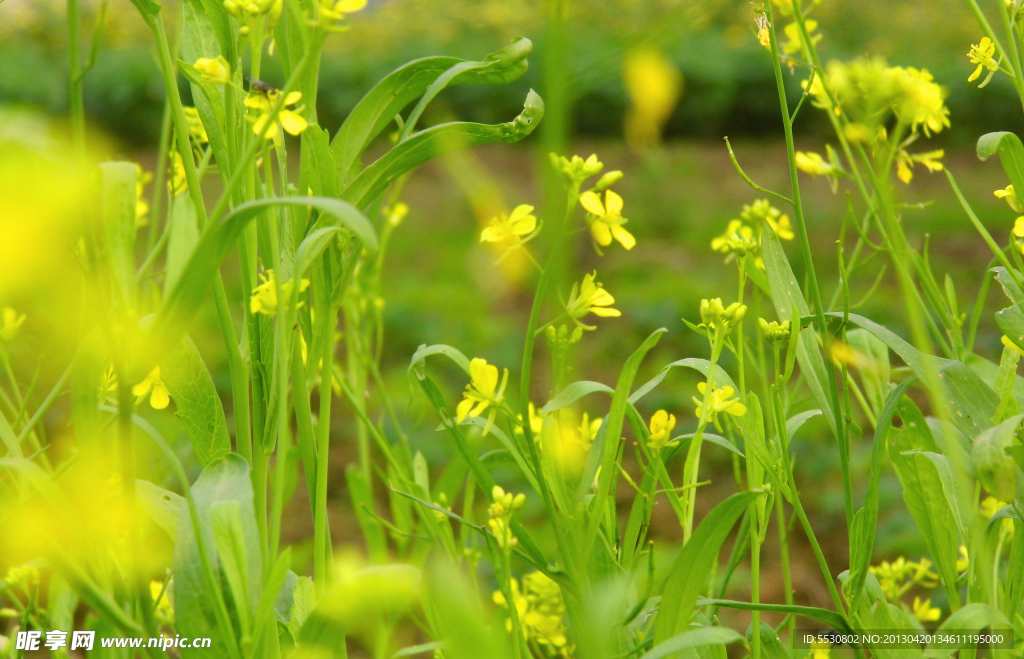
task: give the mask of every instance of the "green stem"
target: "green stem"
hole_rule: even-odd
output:
[[[316,489],[316,504],[314,516],[314,580],[317,594],[319,598],[326,594],[328,549],[330,542],[327,515],[327,480],[329,459],[332,380],[334,349],[334,341],[333,337],[337,322],[336,316],[337,312],[333,305],[327,304],[328,321],[324,327],[326,332],[323,343],[319,417],[316,428],[317,454]]]
[[[68,45],[69,57],[69,100],[72,129],[72,138],[75,151],[77,156],[84,159],[86,154],[85,122],[84,103],[83,76],[80,48],[80,21],[79,0],[67,0]]]
[[[785,135],[792,193],[794,215],[801,246],[801,251],[815,312],[816,324],[827,353],[828,349],[827,330],[824,314],[824,307],[813,261],[803,209],[795,155],[795,147],[778,46],[777,37],[772,12],[772,1],[764,3],[768,21],[773,63]],[[830,384],[829,393],[840,451],[840,463],[843,481],[847,526],[853,522],[853,502],[852,485],[849,472],[849,457],[845,449],[846,430],[839,402],[839,388],[834,368],[828,367]],[[804,30],[804,22],[800,7],[800,0],[793,0],[794,16],[798,25]]]

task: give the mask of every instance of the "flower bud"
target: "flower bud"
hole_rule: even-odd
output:
[[[622,179],[624,175],[622,171],[616,170],[608,172],[603,175],[595,186],[593,190],[600,192],[610,187]]]

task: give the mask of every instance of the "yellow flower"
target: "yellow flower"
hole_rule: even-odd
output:
[[[1012,183],[1004,189],[994,191],[994,195],[998,198],[1004,199],[1011,209],[1018,213],[1024,213],[1024,205],[1022,205],[1014,190]]]
[[[956,570],[958,574],[961,574],[968,570],[969,566],[969,555],[966,546],[960,544],[959,551],[959,556],[956,565]]]
[[[551,163],[560,171],[568,181],[580,184],[588,178],[601,172],[604,166],[594,153],[585,160],[576,154],[570,159],[550,153]],[[607,182],[606,187],[611,185],[613,181],[608,183],[603,176],[600,182]],[[615,174],[615,172],[608,173]]]
[[[594,329],[594,327],[582,324],[577,320],[591,313],[601,317],[618,317],[622,315],[620,311],[611,307],[615,302],[614,297],[605,289],[601,283],[595,281],[596,271],[586,275],[580,284],[574,284],[566,306],[566,312],[579,326],[585,329]]]
[[[250,300],[250,312],[254,314],[261,313],[272,317],[278,312],[279,306],[277,287],[274,270],[270,269],[259,275],[262,283],[254,288]],[[291,297],[294,284],[293,279],[280,285],[280,287],[286,310],[288,301]],[[310,283],[308,279],[303,278],[300,282],[299,292],[303,292],[309,287]]]
[[[343,20],[346,14],[359,12],[367,6],[367,0],[320,0],[319,5],[320,16],[333,21]]]
[[[155,409],[164,409],[168,406],[170,399],[168,390],[160,377],[160,367],[157,365],[143,381],[132,387],[132,394],[141,399],[150,393],[150,405]]]
[[[537,226],[537,218],[532,214],[535,207],[528,205],[519,205],[512,212],[510,216],[503,214],[492,219],[487,227],[481,232],[480,242],[507,243],[508,249],[517,249],[534,237]]]
[[[178,151],[174,150],[171,155],[172,165],[172,171],[168,183],[168,187],[173,196],[177,196],[185,193],[188,189],[187,178],[182,158]]]
[[[583,413],[579,427],[579,434],[581,442],[585,449],[589,450],[603,422],[603,417],[598,417],[592,420],[589,417],[587,413]]]
[[[770,204],[767,199],[759,199],[748,205],[744,205],[741,212],[741,218],[749,222],[763,221],[769,224],[781,240],[792,240],[795,236],[789,216]]]
[[[795,55],[801,52],[803,47],[799,26],[795,21],[785,26],[784,31],[788,41],[780,48],[785,55]],[[812,19],[807,19],[804,24],[811,41],[812,45],[816,45],[824,37],[820,34],[812,34],[818,27],[818,22]]]
[[[1015,343],[1007,336],[1003,335],[1001,338],[1001,342],[1005,347],[1015,351],[1024,356],[1024,349],[1023,349]]]
[[[736,398],[732,398],[735,390],[729,386],[714,389],[708,395],[706,382],[700,382],[697,386],[698,390],[707,400],[709,404],[709,418],[720,432],[722,429],[718,420],[718,414],[724,412],[734,416],[743,416],[747,410],[746,406]],[[692,399],[696,406],[695,414],[699,419],[704,420],[704,401],[694,397]]]
[[[492,408],[484,430],[484,435],[488,434],[493,425],[497,410],[504,400],[503,396],[508,380],[508,370],[505,369],[499,388],[498,381],[498,369],[481,358],[474,358],[470,364],[471,381],[466,387],[463,399],[456,408],[457,420],[460,424],[467,416],[477,417],[489,407]]]
[[[193,107],[185,107],[183,108],[188,128],[189,136],[194,140],[200,144],[208,143],[209,139],[205,128],[199,115],[197,108]]]
[[[518,543],[518,539],[512,534],[510,523],[514,512],[522,508],[525,503],[525,494],[514,495],[506,492],[496,484],[492,489],[492,502],[488,508],[489,519],[488,524],[501,547],[515,547]]]
[[[921,622],[929,622],[938,621],[941,616],[941,611],[939,608],[931,607],[930,599],[926,599],[922,601],[919,597],[915,596],[913,604],[913,612],[916,619]]]
[[[896,112],[900,119],[911,124],[915,132],[918,126],[922,126],[926,135],[930,137],[932,132],[938,132],[950,126],[949,111],[943,102],[948,94],[946,89],[936,83],[930,73],[925,69],[895,67],[892,71],[902,82],[902,95],[896,105]]]
[[[758,29],[757,36],[759,44],[770,50],[771,46],[770,38],[769,25],[767,18],[764,14],[761,14],[756,17],[755,22]]]
[[[536,409],[533,403],[529,401],[528,406],[528,414],[531,431],[535,442],[540,442],[540,435],[543,425],[543,416],[536,413]],[[517,435],[523,434],[523,419],[521,413],[518,417],[519,424],[514,428]]]
[[[302,98],[302,93],[297,91],[289,93],[286,97],[284,106],[267,129],[271,109],[281,93],[275,89],[265,94],[251,95],[245,99],[245,105],[262,113],[253,122],[253,132],[257,135],[261,135],[266,127],[266,138],[279,142],[283,138],[281,128],[294,136],[298,136],[308,128],[308,121],[299,114],[303,107],[292,110],[286,108],[297,104]]]
[[[753,229],[737,219],[733,219],[729,223],[724,233],[712,240],[711,248],[715,251],[727,254],[733,254],[742,257],[749,253],[756,253],[760,250],[754,235]]]
[[[971,64],[976,64],[977,66],[973,73],[968,77],[968,82],[972,82],[979,78],[983,70],[987,68],[990,72],[988,78],[978,87],[984,87],[988,82],[993,74],[999,70],[999,63],[994,59],[995,49],[995,44],[987,37],[982,37],[978,45],[972,45],[967,55]]]
[[[390,226],[397,227],[403,222],[409,211],[408,205],[403,202],[398,202],[392,207],[385,209],[388,223]]]
[[[813,176],[832,175],[836,169],[829,162],[825,161],[820,154],[813,152],[801,152],[797,151],[795,155],[796,165],[798,169]]]
[[[902,556],[892,562],[884,561],[879,565],[870,567],[871,573],[876,576],[883,592],[888,600],[897,601],[913,586],[920,586],[928,589],[936,587],[939,576],[930,570],[931,562],[924,557],[918,562],[908,561]]]
[[[146,187],[153,177],[151,173],[144,170],[141,165],[136,164],[137,173],[136,182],[136,227],[142,227],[148,225],[148,216],[150,209],[149,205],[144,197]]]
[[[999,500],[995,497],[989,496],[981,502],[979,511],[982,516],[987,519],[991,519],[996,513],[1007,505],[1007,503]],[[1004,518],[1001,524],[1001,531],[1009,537],[1012,537],[1014,530],[1014,525],[1012,519]]]
[[[649,425],[649,438],[648,445],[651,449],[660,450],[665,447],[677,444],[677,441],[670,441],[670,435],[676,424],[676,418],[664,410],[658,410],[651,418]]]
[[[905,151],[901,149],[897,156],[897,173],[899,178],[905,183],[909,184],[913,177],[912,169],[915,163],[920,163],[931,172],[942,171],[944,167],[940,160],[944,155],[944,150],[938,150],[917,154],[909,154]]]
[[[1024,216],[1019,216],[1015,221],[1013,231],[1013,235],[1019,238],[1024,238]]]
[[[523,576],[521,588],[517,580],[511,579],[510,589],[522,631],[528,642],[543,646],[543,656],[567,659],[575,655],[575,648],[568,643],[568,628],[566,622],[566,608],[559,586],[552,580],[541,572],[536,571]],[[493,602],[508,609],[508,603],[501,590],[493,593]],[[506,630],[511,631],[511,619],[506,622]]]
[[[677,104],[682,93],[683,77],[673,61],[661,51],[651,46],[639,46],[628,51],[623,60],[623,81],[630,100],[630,106],[625,118],[625,132],[627,143],[634,147],[643,147],[655,144],[660,140],[663,129]]]
[[[231,71],[230,66],[224,57],[210,58],[203,57],[196,60],[193,66],[198,71],[203,82],[214,84],[225,84],[229,82],[231,75]]]
[[[808,659],[830,659],[830,643],[827,641],[814,641],[811,645],[811,650]]]
[[[0,339],[10,342],[16,337],[20,328],[27,318],[24,314],[19,314],[14,308],[6,307],[2,313],[2,324],[0,324]]]
[[[169,583],[165,590],[163,582],[153,580],[150,585],[151,598],[153,599],[155,606],[155,612],[157,620],[165,625],[172,625],[174,622],[174,610],[168,596],[171,587]]]
[[[632,249],[636,243],[634,236],[622,226],[629,221],[622,216],[623,200],[618,194],[608,189],[605,193],[605,200],[603,204],[598,194],[592,191],[587,191],[580,196],[580,203],[588,211],[587,220],[590,227],[591,234],[596,244],[603,247],[611,244],[613,239],[620,243],[627,250]]]

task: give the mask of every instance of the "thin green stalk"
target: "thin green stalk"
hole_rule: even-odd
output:
[[[336,309],[329,303],[327,307],[328,318],[325,328],[326,333],[323,344],[319,418],[316,428],[317,452],[316,493],[316,504],[314,518],[314,581],[318,598],[326,594],[328,550],[330,541],[327,514],[327,476],[329,460],[332,383],[332,369],[334,354],[334,332],[337,324]]]
[[[765,3],[765,9],[768,21],[773,63],[785,135],[792,192],[794,215],[801,246],[801,250],[813,302],[818,330],[828,353],[827,331],[821,294],[813,261],[802,203],[795,153],[795,146],[784,82],[772,9],[772,1]],[[853,502],[852,485],[849,472],[849,457],[845,449],[847,431],[839,404],[839,389],[834,368],[828,367],[830,381],[829,394],[834,415],[837,438],[841,452],[840,463],[843,481],[847,526],[853,522]],[[793,0],[794,14],[798,24],[804,26],[799,0]]]
[[[72,140],[77,156],[84,159],[86,154],[85,120],[83,78],[80,47],[80,19],[79,0],[67,0],[66,6],[67,12],[69,64],[69,99],[72,129]]]
[[[724,345],[724,328],[716,328],[712,344],[710,364],[702,404],[703,413],[689,447],[684,465],[683,488],[684,513],[683,540],[684,546],[692,535],[700,457],[704,431],[711,420],[713,413],[711,409],[712,395],[715,389],[715,373],[720,355]]]

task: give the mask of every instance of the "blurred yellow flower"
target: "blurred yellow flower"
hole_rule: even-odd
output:
[[[798,169],[813,176],[830,175],[834,172],[834,167],[819,154],[814,152],[796,152],[795,156],[796,164]]]
[[[909,184],[913,177],[912,169],[915,163],[920,163],[931,172],[942,171],[944,167],[940,160],[944,155],[944,150],[936,150],[924,153],[916,154],[909,154],[905,151],[901,149],[897,156],[897,174],[902,182]]]
[[[160,376],[160,367],[157,365],[143,381],[132,387],[132,394],[140,399],[150,393],[150,405],[155,409],[165,409],[168,405],[170,401],[169,393]]]
[[[622,216],[623,201],[620,195],[609,189],[605,193],[605,199],[603,204],[597,192],[587,191],[580,196],[580,203],[588,213],[587,220],[593,238],[597,245],[604,247],[610,245],[613,239],[620,243],[626,250],[632,249],[636,243],[634,236],[622,226],[629,221]]]
[[[493,365],[488,364],[486,360],[481,358],[474,358],[470,364],[471,381],[466,387],[463,400],[458,404],[456,413],[459,424],[468,416],[477,417],[489,407],[492,408],[484,430],[484,435],[488,434],[493,425],[497,410],[504,400],[503,396],[508,380],[508,370],[505,369],[499,388],[498,379],[498,369]]]
[[[1024,356],[1024,350],[1014,342],[1008,337],[1008,336],[1004,335],[1001,337],[1001,341],[1004,346]]]
[[[979,78],[983,70],[987,68],[990,73],[984,82],[979,87],[985,86],[993,74],[999,70],[999,63],[994,59],[995,49],[995,44],[987,37],[982,37],[978,45],[972,45],[967,56],[971,64],[976,64],[977,66],[973,73],[968,77],[968,82],[972,82]]]
[[[169,592],[172,586],[167,583],[166,589],[163,582],[153,580],[150,584],[150,593],[155,605],[154,607],[157,620],[164,625],[174,625],[174,610],[169,598]]]
[[[959,550],[959,554],[956,565],[956,569],[959,575],[963,573],[969,568],[969,555],[966,546],[960,544]]]
[[[759,247],[752,228],[744,224],[742,220],[732,219],[724,232],[712,240],[711,247],[714,251],[729,254],[735,253],[740,256],[744,256],[748,253],[757,252]]]
[[[794,22],[785,26],[784,31],[788,41],[780,48],[785,55],[795,55],[799,53],[803,50],[803,44],[798,24]],[[812,34],[818,27],[818,22],[812,19],[806,19],[804,24],[811,41],[812,45],[816,45],[824,36],[820,34]],[[791,58],[790,67],[794,64]]]
[[[187,179],[182,158],[178,151],[174,150],[171,156],[171,175],[168,181],[168,187],[173,197],[186,193],[188,189]]]
[[[1024,205],[1022,205],[1014,190],[1012,183],[1004,189],[994,191],[994,195],[998,198],[1004,199],[1011,209],[1019,213],[1024,213]]]
[[[276,277],[273,269],[269,269],[264,273],[260,273],[259,277],[262,283],[254,287],[250,300],[250,313],[255,314],[259,313],[269,316],[275,316],[279,309],[279,304]],[[290,280],[280,285],[281,295],[284,301],[284,308],[287,309],[288,302],[291,298],[294,281]],[[303,292],[308,289],[310,283],[308,279],[304,278],[300,281],[299,293]]]
[[[230,65],[224,57],[210,58],[203,57],[196,60],[193,66],[201,75],[201,81],[213,84],[225,84],[230,81],[231,73]]]
[[[620,317],[622,312],[610,306],[615,303],[614,297],[605,289],[601,283],[595,281],[596,271],[586,275],[580,284],[574,284],[566,306],[566,312],[577,324],[585,329],[595,329],[591,326],[584,325],[577,321],[590,313],[600,317]]]
[[[676,424],[676,418],[664,410],[658,410],[651,418],[649,425],[649,440],[647,444],[651,449],[658,451],[665,447],[677,444],[678,442],[670,440],[671,433]]]
[[[200,144],[208,143],[209,139],[205,128],[199,115],[197,108],[187,106],[183,108],[188,128],[189,136],[196,142]]]
[[[303,107],[293,110],[287,109],[302,100],[302,93],[295,91],[288,94],[285,99],[285,105],[267,129],[272,107],[279,97],[280,92],[275,90],[265,94],[250,95],[245,100],[245,106],[259,111],[261,114],[253,120],[253,132],[257,135],[261,135],[266,127],[265,139],[272,139],[277,143],[283,138],[281,128],[294,136],[298,136],[308,128],[308,121],[299,114]]]
[[[655,144],[660,140],[664,127],[676,106],[681,95],[683,86],[683,77],[673,62],[662,51],[650,46],[641,46],[632,49],[625,54],[623,65],[623,80],[630,99],[630,106],[625,119],[625,131],[627,142],[633,147],[643,147]]]
[[[731,386],[717,387],[708,394],[706,382],[698,382],[697,387],[701,395],[708,399],[709,407],[709,419],[719,431],[723,431],[718,419],[718,413],[724,412],[734,416],[742,416],[746,414],[747,408],[738,398],[733,398],[734,390]],[[696,406],[695,413],[698,419],[705,420],[704,413],[704,401],[693,396],[692,400]]]
[[[27,593],[39,583],[40,577],[38,566],[27,564],[10,568],[3,579],[8,588],[20,588]]]
[[[537,218],[533,215],[534,207],[529,205],[519,205],[512,211],[511,215],[502,214],[492,219],[489,224],[481,233],[480,242],[501,243],[506,243],[508,249],[517,249],[534,237],[537,226]]]
[[[931,607],[930,599],[921,600],[920,597],[915,596],[913,604],[913,612],[916,619],[921,622],[929,622],[938,621],[941,616],[941,611],[939,608]]]
[[[789,216],[783,213],[766,199],[759,199],[748,205],[744,205],[741,212],[741,218],[749,222],[763,221],[769,224],[780,239],[785,240],[792,240],[795,236]]]
[[[981,502],[979,512],[984,518],[991,520],[996,513],[1009,504],[989,495],[988,497]],[[1001,524],[1001,531],[1008,537],[1012,537],[1015,530],[1013,520],[1009,518],[1004,518]]]
[[[902,556],[891,562],[883,560],[881,564],[869,568],[872,574],[876,576],[883,592],[888,600],[896,603],[912,586],[920,586],[928,589],[936,587],[939,576],[930,569],[932,564],[927,558],[923,558],[918,562],[908,561]]]
[[[491,491],[492,502],[488,508],[489,519],[488,524],[499,545],[508,548],[518,545],[518,539],[512,534],[510,523],[514,512],[522,508],[525,503],[525,494],[514,495],[506,492],[496,484]]]
[[[522,577],[522,588],[516,579],[512,579],[510,585],[513,601],[523,634],[529,643],[535,643],[543,648],[544,656],[566,659],[575,655],[575,648],[568,643],[568,629],[566,623],[566,609],[559,585],[538,570]],[[508,603],[502,591],[494,591],[493,602],[508,609]],[[506,623],[506,629],[511,632],[512,626],[510,618]]]
[[[531,431],[535,442],[539,442],[543,424],[543,416],[536,413],[536,409],[533,403],[529,401],[528,406],[528,412]],[[519,424],[515,430],[517,434],[521,434],[525,431],[522,430],[523,421],[522,414],[518,415]]]
[[[359,12],[367,6],[367,0],[320,0],[319,5],[320,16],[333,21],[339,21],[344,19],[346,14]]]
[[[142,227],[148,225],[148,216],[150,209],[149,205],[144,196],[146,187],[153,177],[151,173],[144,170],[141,165],[136,164],[137,173],[136,182],[136,227]]]
[[[25,314],[19,314],[15,309],[8,307],[4,307],[2,314],[2,324],[0,324],[0,339],[8,342],[13,340],[17,335],[20,328],[26,319]]]
[[[809,654],[809,659],[830,659],[830,643],[827,641],[815,641],[811,643],[811,651]]]
[[[756,25],[758,29],[757,36],[759,44],[767,49],[771,48],[769,25],[767,18],[764,14],[759,14],[755,20]]]

